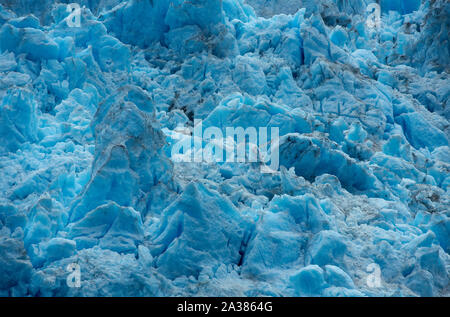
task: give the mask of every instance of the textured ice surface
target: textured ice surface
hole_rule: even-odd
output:
[[[449,31],[450,4],[446,1],[381,1],[381,27],[367,27],[369,0],[127,0],[81,0],[81,27],[69,27],[67,1],[1,0],[0,13],[0,296],[168,296],[179,295],[234,296],[450,296],[450,171],[449,124],[450,72]],[[186,163],[171,159],[171,150],[179,139],[189,140],[195,120],[203,119],[203,127],[279,127],[280,169],[272,174],[262,173],[258,163]],[[80,268],[80,288],[68,282],[74,264]]]

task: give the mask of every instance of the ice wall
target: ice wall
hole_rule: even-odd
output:
[[[367,0],[328,1],[176,0],[81,1],[80,27],[68,25],[67,2],[4,0],[0,8],[0,296],[449,296],[450,239],[449,56],[448,38],[450,5],[445,1],[380,1],[382,12],[378,28],[368,25]],[[279,170],[263,174],[260,163],[204,162],[179,162],[171,154],[178,141],[194,138],[194,121],[202,120],[203,128],[279,128]],[[66,281],[76,264],[80,269],[80,288]]]

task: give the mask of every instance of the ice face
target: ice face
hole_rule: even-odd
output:
[[[448,1],[280,0],[102,0],[78,1],[79,11],[67,1],[37,1],[5,0],[0,7],[0,296],[449,296],[450,239],[449,52],[448,42],[450,7]],[[174,149],[184,141],[191,151],[183,156],[196,158],[207,144],[198,125],[224,136],[227,129],[262,132],[277,128],[280,139],[269,147],[279,155],[279,169],[265,170],[260,162],[175,160]],[[70,273],[79,266],[81,273],[79,287],[67,281]]]

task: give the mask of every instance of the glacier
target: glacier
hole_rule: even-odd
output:
[[[0,0],[0,296],[450,296],[450,109],[450,2],[441,0],[82,0]],[[279,129],[279,169],[266,173],[258,162],[216,162],[176,160],[173,153],[179,141],[203,145],[195,138],[196,120],[202,120],[203,128],[217,129],[263,127]],[[368,24],[374,3],[380,7],[378,24]],[[73,26],[73,14],[79,14],[80,24]],[[80,283],[71,283],[74,267]],[[70,3],[78,3],[80,10],[67,9]]]

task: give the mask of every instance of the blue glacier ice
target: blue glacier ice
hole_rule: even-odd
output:
[[[450,296],[450,41],[450,3],[445,0],[266,0],[1,0],[0,5],[0,296]],[[196,156],[196,147],[204,145],[196,136],[200,120],[203,128],[224,131],[228,128],[279,128],[280,139],[271,150],[279,153],[279,169],[266,173],[259,162],[214,162],[177,160],[173,153],[180,143],[194,145],[188,155]],[[374,2],[380,5],[379,25],[369,25]],[[73,265],[79,267],[79,287],[69,283]],[[77,12],[81,23],[75,26],[70,23]],[[80,11],[68,9],[70,3],[78,3]]]

